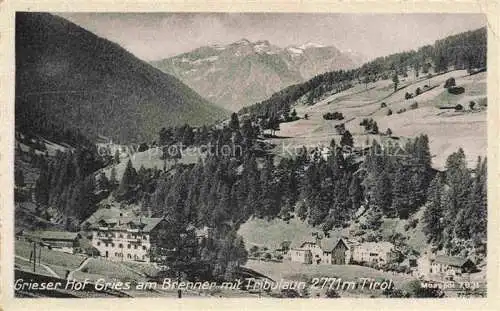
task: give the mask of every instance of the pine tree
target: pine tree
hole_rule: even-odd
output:
[[[48,165],[44,159],[40,166],[40,174],[38,179],[35,185],[35,200],[37,205],[42,206],[47,206],[49,202],[50,188],[50,176],[49,169]]]
[[[126,166],[122,179],[119,186],[117,190],[117,196],[123,198],[127,197],[130,193],[129,192],[137,183],[137,173],[135,169],[132,164],[131,160],[129,159]]]
[[[391,205],[392,207],[392,187],[391,180],[387,171],[385,169],[376,179],[376,185],[374,191],[374,197],[373,195],[375,205],[383,212],[390,215],[392,214]]]
[[[353,176],[353,177],[349,186],[349,195],[352,205],[352,209],[353,211],[357,211],[360,207],[363,196],[363,189],[362,189],[360,180],[357,176]]]
[[[232,112],[231,117],[229,124],[229,128],[234,131],[240,129],[240,125],[237,113],[233,113]]]
[[[109,179],[106,176],[104,172],[101,172],[99,175],[97,187],[98,192],[99,191],[103,191],[110,190],[111,186]]]
[[[424,223],[423,230],[427,237],[429,242],[439,243],[442,241],[444,232],[443,223],[443,194],[444,186],[443,179],[439,173],[432,181],[429,187],[429,194],[428,192],[429,203],[424,211],[423,220]]]
[[[114,158],[114,163],[115,165],[120,163],[120,153],[118,147],[115,151]]]
[[[252,124],[251,120],[247,119],[244,119],[241,130],[242,134],[242,136],[246,139],[250,140],[255,138],[256,136],[256,134],[252,125]]]
[[[486,238],[487,224],[487,169],[486,158],[483,163],[479,156],[475,170],[475,176],[474,178],[468,206],[468,211],[470,226],[469,230],[470,236],[478,240],[482,240]]]
[[[345,131],[342,136],[341,139],[340,143],[341,147],[347,146],[352,147],[354,143],[352,135],[349,131]]]
[[[400,218],[408,218],[412,208],[412,202],[410,202],[410,194],[413,189],[411,187],[410,182],[406,173],[406,169],[401,166],[396,172],[393,183],[392,194],[393,198],[392,203],[393,213],[397,213]]]
[[[394,85],[394,92],[398,91],[397,90],[398,85],[399,83],[399,79],[397,73],[394,73],[393,78],[392,76],[392,81]]]
[[[116,174],[116,170],[115,166],[113,166],[110,173],[110,177],[109,181],[111,189],[115,189],[118,185],[118,182]]]

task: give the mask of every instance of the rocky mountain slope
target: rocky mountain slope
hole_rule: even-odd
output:
[[[266,41],[251,42],[245,39],[241,40],[227,45],[216,45],[201,47],[190,52],[173,57],[153,62],[152,65],[167,73],[174,75],[209,100],[226,109],[236,111],[243,107],[265,99],[275,92],[289,85],[302,82],[320,73],[340,69],[352,68],[360,64],[359,56],[342,52],[335,47],[309,43],[298,46],[292,46],[281,48]]]

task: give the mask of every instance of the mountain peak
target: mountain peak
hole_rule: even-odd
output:
[[[250,44],[250,41],[248,40],[249,39],[243,38],[239,40],[233,43],[233,44],[242,45],[246,45]]]
[[[324,45],[317,43],[311,42],[307,42],[297,47],[304,50],[310,48],[320,48],[325,47]]]

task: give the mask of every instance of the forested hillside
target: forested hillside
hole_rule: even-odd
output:
[[[79,134],[68,134],[77,131],[92,139],[100,134],[119,141],[135,142],[153,139],[154,135],[164,124],[179,125],[186,123],[197,125],[213,122],[226,115],[223,110],[213,106],[177,79],[140,60],[116,44],[101,38],[60,17],[45,13],[17,13],[16,18],[16,128],[22,132],[41,135],[53,140],[74,141]]]
[[[367,84],[382,80],[393,79],[397,88],[399,79],[406,78],[411,70],[418,77],[442,73],[452,69],[480,70],[486,68],[487,36],[486,27],[452,36],[436,41],[434,45],[425,46],[416,50],[400,53],[378,58],[363,65],[357,69],[346,71],[341,70],[318,75],[307,82],[291,86],[274,94],[269,98],[252,106],[246,107],[240,110],[241,115],[248,113],[252,115],[269,117],[273,115],[280,116],[289,112],[292,106],[298,102],[313,105],[322,97],[342,91],[349,88],[355,83]]]

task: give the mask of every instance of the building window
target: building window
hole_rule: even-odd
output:
[[[123,248],[123,244],[120,243],[119,246],[119,248]]]
[[[105,243],[105,247],[108,247],[108,243]]]
[[[130,243],[129,245],[128,243],[127,248],[130,249],[131,247]]]
[[[123,238],[123,234],[119,234],[119,238]]]
[[[130,253],[128,253],[127,256],[128,259],[131,259],[132,257]]]
[[[139,247],[136,245],[134,245],[134,249],[137,249]]]
[[[146,250],[146,246],[142,246],[142,249],[145,250]]]
[[[147,237],[148,236],[144,235],[141,237],[145,240],[147,240]]]
[[[111,247],[115,247],[115,244],[113,243],[111,243]]]
[[[101,243],[99,242],[97,242],[97,246],[100,246]]]

